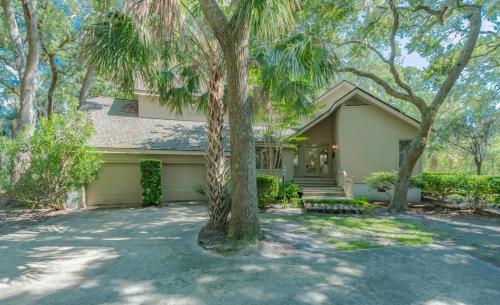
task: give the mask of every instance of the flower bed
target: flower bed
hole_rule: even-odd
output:
[[[353,199],[305,199],[302,205],[303,213],[330,213],[361,214],[368,213],[372,211],[375,206],[364,200]]]

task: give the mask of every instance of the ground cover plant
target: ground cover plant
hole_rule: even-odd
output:
[[[305,212],[335,213],[353,213],[357,214],[370,213],[377,207],[375,205],[371,204],[365,199],[360,197],[355,199],[303,199],[301,205]]]
[[[320,237],[325,239],[338,250],[354,250],[381,247],[403,245],[420,245],[432,243],[437,239],[450,238],[449,234],[434,230],[429,229],[420,224],[407,220],[391,217],[359,216],[308,215],[279,215],[270,213],[261,215],[262,222],[294,222],[299,224],[306,229],[309,234],[316,234]]]

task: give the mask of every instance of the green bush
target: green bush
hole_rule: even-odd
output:
[[[395,184],[396,176],[397,172],[374,172],[367,176],[365,181],[367,185],[377,190],[385,193],[387,197],[388,201],[391,201],[391,197],[389,192]]]
[[[264,208],[275,202],[279,194],[280,184],[280,180],[278,177],[269,175],[262,175],[257,177],[257,183],[258,201],[259,207]]]
[[[93,127],[82,114],[73,113],[63,115],[53,115],[51,119],[41,119],[39,126],[31,137],[21,134],[14,142],[5,138],[0,139],[0,149],[4,154],[5,165],[1,170],[2,188],[9,192],[11,198],[31,208],[50,208],[63,209],[67,193],[71,191],[80,189],[95,179],[101,166],[100,155],[96,150],[87,147],[86,143],[93,132]],[[21,156],[28,156],[25,170],[15,183],[12,178],[15,166]]]
[[[493,203],[498,204],[500,204],[500,176],[493,176],[488,178],[489,180],[491,190],[492,194],[492,199]]]
[[[366,183],[371,187],[380,191],[388,192],[394,185],[395,183],[396,172],[373,172],[365,179]]]
[[[140,160],[140,166],[142,175],[141,178],[141,184],[143,191],[142,196],[143,204],[147,205],[152,204],[157,205],[161,204],[162,200],[162,162],[159,160]]]
[[[283,184],[280,184],[280,189],[278,197],[279,200],[283,200],[283,197],[285,202],[284,203],[288,204],[295,200],[293,199],[299,198],[299,194],[297,193],[301,190],[300,189],[298,184],[291,183],[287,183],[283,189]]]
[[[458,187],[459,187],[458,194],[464,196],[467,200],[473,210],[481,210],[489,204],[494,203],[494,201],[498,195],[494,193],[494,187],[490,179],[486,176],[481,176],[476,175],[472,176],[461,176],[459,180],[460,181]]]
[[[463,183],[461,175],[446,174],[432,173],[423,173],[420,179],[422,183],[422,190],[424,195],[443,201],[448,196],[452,194],[458,194],[461,184]]]
[[[443,174],[439,173],[423,173],[420,178],[423,186],[422,189],[424,195],[441,201],[448,200],[456,202],[455,198],[462,197],[469,203],[472,209],[477,210],[484,208],[485,206],[499,201],[500,177],[493,177],[474,175]]]

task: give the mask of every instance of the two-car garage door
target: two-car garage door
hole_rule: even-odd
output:
[[[91,206],[102,205],[140,204],[142,189],[140,184],[141,174],[139,164],[135,163],[104,163],[98,178],[86,188],[86,203]],[[195,186],[204,184],[206,180],[205,164],[182,164],[168,163],[163,165],[163,197],[164,201],[202,200],[204,198],[195,191]]]

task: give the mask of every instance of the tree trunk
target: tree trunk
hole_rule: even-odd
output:
[[[2,0],[2,4],[11,42],[14,55],[15,55],[16,68],[18,76],[19,81],[21,81],[26,63],[26,57],[24,51],[23,43],[15,17],[11,0]]]
[[[223,71],[214,66],[214,70],[209,77],[209,96],[207,112],[208,126],[207,177],[208,208],[209,220],[204,230],[212,231],[212,234],[217,234],[224,238],[227,233],[229,222],[230,202],[225,195],[225,175],[224,136],[224,118],[225,108],[223,99],[224,95],[224,84]]]
[[[431,155],[430,162],[430,171],[433,172],[437,172],[438,168],[438,158],[436,153],[434,151]]]
[[[34,105],[36,94],[36,80],[39,62],[40,46],[37,17],[30,2],[25,0],[22,3],[27,35],[28,48],[28,52],[26,64],[20,86],[20,112],[19,129],[25,131],[29,134],[32,134],[34,121]]]
[[[57,85],[58,77],[58,72],[57,67],[55,61],[55,54],[48,54],[50,67],[51,71],[51,81],[47,97],[48,102],[47,107],[47,117],[50,119],[52,115],[53,109],[53,96]]]
[[[27,0],[23,0],[22,3],[24,18],[26,26],[28,49],[26,64],[20,86],[20,116],[18,122],[18,132],[24,132],[28,137],[34,134],[34,105],[37,87],[36,80],[38,70],[40,49],[40,43],[38,29],[38,23],[37,18],[31,3]],[[30,165],[31,153],[28,148],[24,148],[20,152],[14,165],[12,177],[12,184],[17,184]]]
[[[404,211],[404,205],[406,201],[411,174],[416,163],[423,152],[427,143],[432,126],[437,112],[446,99],[450,91],[469,61],[475,48],[480,31],[481,25],[481,10],[479,6],[472,6],[469,17],[470,31],[456,64],[451,68],[446,78],[434,98],[430,106],[421,107],[426,110],[422,114],[422,122],[415,138],[405,156],[403,164],[398,173],[396,183],[394,196],[389,206],[390,211]]]
[[[231,216],[231,234],[237,240],[251,241],[260,237],[260,228],[258,216],[258,209],[256,177],[255,141],[252,125],[252,107],[251,102],[248,98],[248,73],[247,69],[248,51],[248,33],[244,33],[240,42],[233,44],[234,48],[225,48],[225,53],[228,87],[228,108],[230,131],[231,153],[232,203]]]
[[[399,169],[395,184],[394,195],[389,206],[389,210],[396,212],[401,212],[405,210],[404,204],[405,204],[411,176],[414,168],[425,148],[428,141],[433,121],[436,114],[436,111],[429,109],[424,115],[422,119],[421,126],[406,153],[403,158],[402,166]]]
[[[251,102],[248,98],[248,72],[247,68],[249,47],[249,28],[251,12],[251,5],[237,7],[237,13],[228,21],[216,0],[199,0],[201,9],[215,36],[223,50],[226,70],[226,75],[228,90],[228,100],[227,98],[230,131],[231,163],[231,179],[232,184],[231,197],[231,209],[230,232],[234,240],[246,242],[254,241],[260,237],[260,228],[258,216],[256,177],[255,142],[252,124],[252,107]]]
[[[476,168],[476,173],[477,175],[481,175],[482,169],[482,160],[480,158],[476,157],[475,156],[474,160]]]
[[[82,105],[86,102],[88,96],[88,92],[94,76],[95,72],[95,66],[91,64],[87,67],[87,68],[85,76],[83,81],[82,84],[79,96],[79,103],[77,109],[80,109]]]

